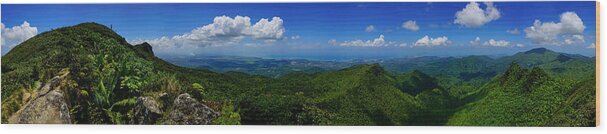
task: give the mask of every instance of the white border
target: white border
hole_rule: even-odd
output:
[[[295,134],[342,133],[357,134],[396,133],[400,134],[407,133],[421,133],[425,134],[430,133],[467,134],[517,134],[526,133],[541,134],[545,133],[552,134],[568,134],[577,133],[581,134],[592,133],[607,133],[605,128],[607,121],[606,116],[601,116],[601,123],[603,127],[593,128],[567,128],[545,127],[462,127],[440,126],[372,126],[250,126],[174,126],[152,125],[69,125],[0,125],[0,133],[6,134],[39,133],[84,134],[108,134],[117,133],[178,134],[182,133],[189,134],[199,133],[214,134],[236,133],[285,134]],[[176,0],[172,1],[164,0],[67,0],[55,0],[51,1],[37,0],[1,0],[0,4],[13,4],[42,3],[46,4],[85,3],[238,3],[269,3],[273,2],[284,3],[307,2],[402,2],[403,0],[299,0],[252,0],[248,1],[238,0]],[[437,2],[441,1],[458,2],[463,2],[460,0],[404,0],[413,2]],[[607,58],[601,58],[601,77],[607,70]],[[606,99],[605,92],[601,92],[601,113],[604,115]],[[606,89],[607,82],[607,78],[601,78],[601,89]],[[601,28],[601,39],[606,42],[604,37],[607,36],[606,28]],[[606,18],[603,8],[600,13],[601,18]],[[495,1],[526,1],[524,0],[492,0]],[[607,7],[604,0],[600,5],[603,7]],[[600,47],[601,51],[605,52],[606,47]],[[605,26],[606,21],[602,21],[601,25]]]

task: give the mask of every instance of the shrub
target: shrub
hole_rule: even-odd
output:
[[[212,124],[215,125],[241,125],[240,119],[241,120],[240,116],[239,111],[235,109],[235,106],[230,102],[226,102],[228,103],[224,103],[222,107],[220,112],[220,116],[214,120],[213,120]]]

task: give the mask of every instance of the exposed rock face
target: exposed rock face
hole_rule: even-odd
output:
[[[192,125],[203,125],[210,124],[212,120],[216,118],[219,114],[207,106],[199,102],[186,93],[187,94],[182,94],[177,97],[174,101],[173,106],[173,110],[170,114],[170,121],[166,123],[168,124]]]
[[[58,86],[59,84],[67,74],[63,74],[65,75],[55,77],[50,80],[40,89],[38,91],[37,95],[35,96],[18,111],[9,118],[8,122],[12,124],[71,124],[70,115],[68,105],[64,97],[63,91]]]
[[[155,124],[156,120],[162,115],[162,112],[159,106],[153,98],[149,97],[137,97],[137,102],[134,109],[134,117],[131,121],[130,123],[133,124]]]
[[[154,53],[151,45],[146,42],[144,42],[144,43],[136,45],[135,44],[135,48],[140,50],[141,51],[149,54],[154,55]]]

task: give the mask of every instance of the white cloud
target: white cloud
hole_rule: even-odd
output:
[[[507,32],[511,34],[520,34],[520,30],[519,32],[518,28],[513,28],[515,29],[510,29],[505,32]]]
[[[495,20],[499,19],[501,15],[500,14],[499,10],[490,2],[485,2],[483,3],[487,6],[486,9],[481,9],[479,4],[475,2],[469,2],[471,3],[467,4],[465,8],[464,8],[460,11],[456,12],[455,16],[456,18],[454,22],[455,24],[459,24],[464,26],[466,27],[473,28],[480,27],[489,22]]]
[[[503,47],[507,47],[511,45],[512,44],[508,41],[504,40],[497,40],[491,39],[487,41],[482,44],[488,46]]]
[[[596,47],[595,43],[593,43],[588,46],[585,48],[596,48]]]
[[[477,37],[473,40],[468,42],[472,45],[480,45],[481,42],[480,37]]]
[[[1,27],[1,33],[2,31],[1,37],[1,41],[0,46],[5,47],[11,48],[34,36],[38,33],[38,31],[37,27],[33,27],[26,21],[24,21],[21,25],[8,28],[2,23],[0,23]]]
[[[375,31],[375,27],[372,25],[370,25],[366,27],[365,31],[367,32],[371,32]]]
[[[282,39],[286,30],[283,26],[283,20],[279,17],[274,17],[270,20],[265,18],[260,19],[258,22],[252,25],[251,20],[248,16],[237,16],[233,18],[226,16],[218,16],[214,18],[213,23],[202,26],[192,30],[193,31],[171,37],[165,37],[149,40],[138,40],[133,42],[148,42],[153,45],[157,46],[161,49],[167,47],[180,47],[184,45],[189,45],[197,47],[217,46],[221,46],[235,44],[247,37],[257,40],[261,40],[265,42],[273,42]]]
[[[417,40],[412,46],[413,47],[429,47],[445,45],[449,44],[452,42],[447,38],[449,37],[444,36],[435,38],[431,38],[427,35]]]
[[[273,17],[271,21],[265,18],[259,19],[261,20],[251,27],[251,33],[250,33],[254,38],[268,40],[277,40],[282,39],[285,30],[283,26],[283,20],[279,17]]]
[[[585,40],[583,35],[581,35],[575,34],[577,35],[565,36],[564,44],[570,45],[574,44],[578,44],[585,43]]]
[[[328,44],[337,45],[338,45],[338,44],[337,40],[333,39],[332,39],[328,41]]]
[[[529,27],[524,30],[526,34],[526,38],[530,39],[533,43],[540,44],[551,44],[558,45],[563,44],[559,41],[558,37],[562,35],[577,35],[582,34],[585,27],[581,19],[576,13],[572,12],[563,12],[560,17],[560,22],[556,23],[557,22],[545,22],[543,23],[539,20],[535,20],[533,26]]]
[[[417,31],[419,30],[419,26],[416,23],[416,21],[410,20],[405,22],[404,22],[401,27],[412,31]]]
[[[296,40],[302,38],[298,35],[293,36],[289,37],[293,40]]]
[[[387,46],[394,42],[386,42],[384,38],[384,35],[380,35],[379,37],[372,40],[365,40],[367,41],[359,40],[347,41],[339,42],[334,39],[328,41],[329,44],[341,46],[345,46],[364,47],[380,47]]]
[[[491,39],[489,40],[484,42],[483,44],[484,46],[501,47],[523,47],[526,45],[519,43],[513,43],[509,41],[505,40],[499,40]]]

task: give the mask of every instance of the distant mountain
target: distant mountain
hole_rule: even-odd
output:
[[[439,88],[439,86],[436,79],[432,77],[417,70],[414,70],[414,71],[400,75],[397,76],[396,79],[398,83],[399,88],[404,92],[408,93],[412,95],[416,95],[424,91],[433,90],[431,89]]]
[[[524,52],[520,52],[512,56],[509,56],[497,59],[494,65],[492,65],[496,70],[498,72],[503,72],[507,68],[510,63],[515,63],[519,64],[524,67],[528,68],[533,67],[538,67],[543,69],[547,71],[548,73],[553,74],[558,77],[573,77],[581,79],[584,79],[595,74],[595,62],[592,58],[580,55],[572,54],[560,53],[549,50],[545,48],[537,48]],[[571,72],[576,72],[576,74],[572,74]]]
[[[253,57],[231,56],[202,56],[198,57],[168,57],[167,60],[175,64],[186,67],[201,69],[207,69],[219,72],[237,71],[251,74],[262,75],[270,77],[278,77],[293,72],[301,72],[312,73],[337,70],[351,66],[352,64],[344,62],[328,61],[314,61],[302,59],[269,59]]]
[[[436,57],[432,56],[366,60],[336,61],[316,61],[300,59],[269,59],[250,57],[218,56],[195,57],[177,57],[167,58],[167,60],[178,65],[194,68],[205,69],[221,72],[235,71],[272,77],[279,77],[289,73],[296,72],[313,73],[339,70],[353,65],[362,64],[371,64],[378,63],[391,73],[398,74],[418,70],[436,78],[440,85],[447,87],[463,82],[469,82],[479,86],[490,79],[497,74],[505,71],[510,63],[517,63],[525,67],[533,67],[537,66],[545,70],[549,73],[554,74],[560,77],[579,77],[588,76],[594,74],[594,59],[585,56],[572,54],[560,53],[544,48],[536,48],[528,51],[517,53],[513,55],[500,57],[495,59],[488,56],[478,56],[474,55],[462,57]],[[585,72],[585,75],[569,74],[569,72]]]

